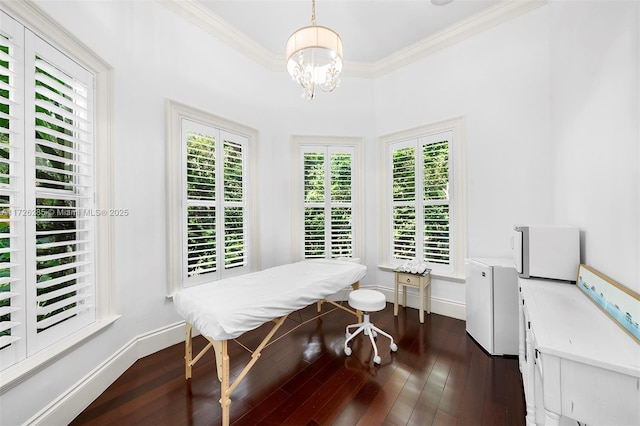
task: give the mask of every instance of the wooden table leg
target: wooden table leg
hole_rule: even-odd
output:
[[[405,285],[402,286],[403,290],[403,307],[405,307],[406,309],[407,303],[406,294],[406,290],[407,286]]]
[[[396,278],[395,287],[394,295],[395,293],[394,300],[394,316],[398,316],[398,291],[399,291],[397,279]]]
[[[427,313],[430,314],[431,312],[431,283],[430,276],[427,283],[427,295],[426,293],[427,300],[426,304],[427,308]]]
[[[220,382],[221,396],[220,401],[222,412],[222,426],[229,426],[230,422],[230,406],[231,404],[230,393],[231,395],[230,384],[229,359],[227,345],[227,340],[223,340],[221,341],[212,341],[213,344],[216,351],[216,360],[218,364],[218,371]]]
[[[185,379],[189,380],[192,376],[192,348],[193,350],[192,341],[192,326],[190,323],[186,323],[185,349]]]
[[[419,289],[419,295],[420,299],[419,308],[419,315],[420,323],[424,323],[424,287],[420,282]]]

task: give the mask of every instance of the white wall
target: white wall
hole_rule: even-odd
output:
[[[543,223],[552,220],[553,210],[550,196],[553,186],[552,165],[553,157],[549,134],[548,38],[547,11],[543,7],[434,54],[420,61],[376,80],[376,130],[379,136],[437,122],[449,118],[464,116],[466,120],[467,186],[467,252],[469,257],[510,257],[510,232],[515,223]],[[432,297],[465,303],[464,284],[433,278]],[[377,282],[391,285],[393,278],[391,272],[377,272]]]
[[[166,239],[164,101],[168,97],[259,130],[260,232],[261,267],[267,267],[291,261],[291,166],[291,135],[364,136],[366,143],[366,261],[369,271],[363,285],[391,286],[392,274],[377,270],[379,190],[379,136],[461,115],[466,116],[467,138],[468,256],[509,256],[509,232],[514,222],[574,221],[584,229],[587,262],[624,283],[638,277],[638,30],[637,3],[618,5],[612,13],[596,4],[582,10],[582,3],[545,6],[376,80],[345,78],[341,87],[330,95],[320,94],[311,104],[299,98],[298,90],[285,73],[271,73],[155,2],[114,1],[97,2],[40,0],[38,4],[115,69],[115,207],[130,210],[130,216],[116,221],[116,311],[123,316],[111,327],[0,396],[0,425],[22,424],[136,336],[179,321],[166,297],[165,246]],[[609,130],[620,136],[610,142],[617,157],[604,162],[611,192],[604,201],[621,207],[589,215],[577,212],[596,206],[588,198],[589,188],[578,179],[573,154],[582,150],[580,161],[593,169],[598,158],[583,142],[592,134],[600,136]],[[436,280],[433,296],[464,304],[464,284]],[[581,38],[562,40],[572,34],[572,25],[582,33],[594,26],[595,55],[580,52],[586,49]],[[583,66],[603,65],[602,74],[593,73],[573,82]],[[599,89],[609,79],[617,79],[610,92]],[[582,92],[592,97],[580,111]],[[594,124],[593,132],[574,129]],[[574,13],[584,13],[583,19],[574,23]],[[610,129],[606,121],[616,122],[616,129]],[[630,85],[630,95],[624,92],[625,83]],[[617,37],[607,45],[605,37]]]
[[[554,185],[555,221],[578,225],[582,231],[582,261],[614,279],[623,285],[640,293],[640,253],[639,116],[640,44],[639,40],[640,4],[636,1],[583,2],[552,2],[549,7],[550,43],[551,131],[556,163]]]
[[[262,268],[292,262],[292,231],[291,224],[293,211],[291,203],[292,191],[292,169],[291,165],[293,148],[291,139],[292,135],[308,135],[352,137],[364,137],[367,145],[374,142],[373,124],[373,93],[371,80],[350,78],[342,78],[341,86],[330,94],[321,92],[310,102],[300,97],[301,90],[286,73],[274,73],[275,83],[272,94],[282,104],[280,108],[266,107],[263,113],[269,121],[268,125],[260,129],[260,149],[261,235],[260,242],[261,264]],[[376,171],[368,168],[367,172]]]

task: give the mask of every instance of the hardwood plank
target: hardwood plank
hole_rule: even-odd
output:
[[[281,387],[283,390],[290,394],[294,393],[314,376],[334,358],[330,354],[324,353],[313,362],[308,364],[305,368],[301,370],[289,380],[284,383]]]
[[[389,413],[386,420],[394,424],[403,425],[407,423],[417,403],[426,382],[421,374],[417,375],[412,373],[411,375],[405,384]]]
[[[456,425],[456,417],[449,414],[441,410],[438,410],[434,419],[433,422],[434,425],[443,426],[452,426]]]
[[[375,397],[380,391],[384,383],[395,370],[395,365],[390,368],[381,369],[375,376],[369,378],[356,394],[348,406],[339,414],[334,423],[336,425],[347,425],[351,426],[356,424],[372,404]]]
[[[461,412],[458,418],[458,424],[465,425],[476,424],[480,422],[485,401],[484,391],[486,380],[486,374],[488,362],[488,356],[479,347],[470,347],[471,359],[464,391],[463,391]]]
[[[445,372],[446,367],[441,369],[437,364],[434,367],[434,373],[431,374],[418,398],[407,424],[413,424],[417,425],[432,424],[435,417],[442,394],[444,388]]]
[[[321,384],[314,393],[312,398],[308,399],[298,406],[284,421],[287,424],[297,425],[302,424],[306,424],[311,421],[321,408],[327,403],[334,393],[339,391],[349,379],[353,376],[353,372],[344,367],[344,365],[340,366],[335,369],[323,379],[323,374],[316,375],[315,377]],[[328,373],[327,368],[325,368],[326,373]]]
[[[323,407],[314,414],[312,421],[322,425],[323,424],[332,424],[335,419],[342,410],[353,398],[367,380],[367,375],[361,373],[359,374],[354,374],[345,382],[343,386],[333,393]]]
[[[395,402],[400,392],[406,383],[411,372],[411,368],[407,366],[398,366],[392,375],[375,397],[367,410],[357,424],[365,426],[375,423],[386,417],[389,411]]]
[[[284,400],[290,396],[290,395],[280,388],[278,388],[254,407],[241,415],[235,423],[239,425],[254,425],[259,423],[263,419],[273,412],[282,402]]]

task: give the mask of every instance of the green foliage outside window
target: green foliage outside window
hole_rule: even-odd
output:
[[[304,224],[304,258],[348,257],[353,255],[352,193],[352,155],[348,153],[332,153],[329,157],[329,164],[325,164],[326,152],[308,152],[303,155],[304,181],[304,201],[305,205]],[[326,186],[327,172],[330,186],[328,192]],[[326,231],[329,227],[329,241],[327,241]]]
[[[426,145],[423,149],[424,179],[424,187],[423,191],[424,201],[424,260],[428,262],[445,264],[449,264],[450,258],[449,199],[449,145],[447,140]]]
[[[10,243],[10,239],[8,236],[11,230],[9,215],[3,213],[0,217],[0,265],[7,265],[11,262]],[[9,267],[0,266],[0,281],[10,277],[10,273],[11,271]],[[8,293],[11,289],[11,282],[6,282],[4,283],[0,283],[0,293],[4,292]],[[11,298],[0,298],[0,309],[9,307],[11,302]],[[9,202],[9,196],[0,196],[0,205],[8,206]],[[11,321],[11,314],[10,312],[0,317],[0,321]],[[11,329],[10,329],[0,331],[0,336],[7,335],[11,335]]]
[[[393,257],[397,259],[406,260],[414,259],[416,255],[415,229],[415,150],[412,146],[393,151],[392,194],[394,203],[393,212]]]
[[[412,146],[394,150],[392,158],[392,183],[393,205],[392,215],[393,227],[393,258],[400,260],[411,260],[417,257],[417,238],[422,238],[422,257],[425,262],[448,264],[450,260],[449,173],[449,144],[447,140],[423,145],[421,151],[422,187],[416,192],[416,150]],[[416,197],[421,197],[423,223],[420,227],[422,235],[416,235],[417,227]]]
[[[3,117],[8,117],[10,113],[10,107],[8,102],[0,102],[0,138],[0,185],[9,185],[9,157],[10,153],[9,146],[9,119]],[[11,262],[10,243],[10,238],[6,237],[0,237],[0,265],[6,265]],[[3,211],[0,215],[0,235],[4,236],[10,234],[10,220],[8,212]],[[10,268],[0,266],[0,281],[10,277]],[[8,293],[11,289],[11,282],[0,282],[0,293]],[[0,298],[0,310],[10,307],[11,300],[8,298]],[[2,210],[6,210],[10,200],[8,196],[0,196],[0,205],[3,206]],[[9,91],[0,87],[0,99],[9,99]],[[9,75],[1,74],[0,81],[8,86],[9,83]],[[11,313],[0,316],[0,321],[11,321]],[[0,60],[0,68],[5,69],[9,68],[9,62]],[[12,334],[10,328],[6,330],[0,330],[0,336]],[[8,54],[10,49],[6,46],[0,46],[0,51]]]
[[[77,292],[65,290],[77,285],[77,279],[64,277],[77,275],[78,270],[74,265],[78,260],[76,253],[82,251],[77,242],[77,230],[78,224],[75,200],[62,197],[42,197],[36,199],[36,273],[38,306],[45,309],[46,314],[36,316],[38,323],[77,306],[75,299]],[[75,183],[75,156],[72,151],[77,148],[71,139],[75,136],[71,130],[76,125],[71,120],[56,112],[55,108],[66,111],[73,115],[74,111],[63,103],[70,98],[55,87],[53,83],[68,87],[65,82],[58,79],[40,68],[36,67],[36,73],[44,77],[36,80],[36,86],[46,89],[50,97],[36,91],[36,120],[36,126],[46,130],[36,130],[35,136],[36,146],[36,185],[39,189],[69,192],[71,196],[76,194]],[[38,333],[61,321],[38,327]],[[55,281],[60,283],[52,286],[44,283]],[[52,80],[50,85],[40,80]],[[64,302],[65,298],[70,300],[68,304]],[[49,109],[42,105],[50,105]]]
[[[219,218],[216,213],[216,139],[212,136],[192,131],[187,131],[187,196],[190,201],[187,210],[187,253],[188,276],[199,275],[218,271],[217,258],[217,222],[222,219],[224,236],[224,267],[227,269],[244,266],[246,261],[244,189],[244,170],[243,147],[231,141],[223,141],[223,166],[222,171],[224,184],[222,190],[224,202],[230,204],[223,208],[224,216]]]
[[[324,208],[309,207],[305,209],[305,245],[305,258],[325,258],[325,212]]]
[[[216,170],[215,155],[216,143],[213,137],[192,131],[187,131],[187,198],[192,201],[187,208],[187,245],[188,249],[187,260],[187,276],[217,271],[216,258],[216,211],[214,203],[216,198],[215,188],[216,182]]]

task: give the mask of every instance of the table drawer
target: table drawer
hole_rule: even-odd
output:
[[[420,283],[421,276],[414,275],[408,274],[398,273],[397,276],[397,282],[400,284],[409,285],[419,287]]]

